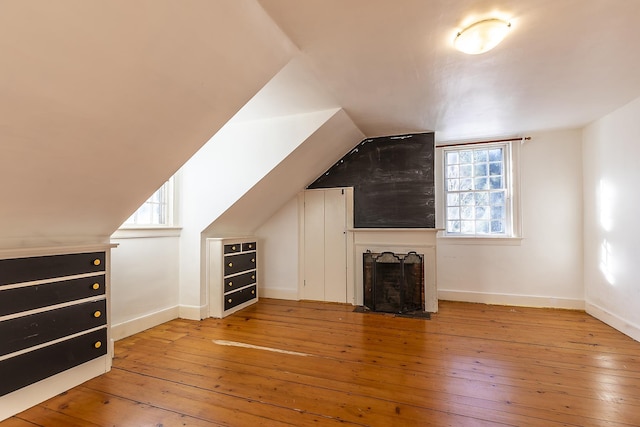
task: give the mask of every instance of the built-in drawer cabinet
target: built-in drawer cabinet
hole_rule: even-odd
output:
[[[207,282],[210,288],[210,316],[221,318],[257,302],[258,298],[258,244],[254,237],[246,238],[213,238],[207,239]]]
[[[91,372],[92,376],[105,372],[110,368],[108,307],[108,250],[82,252],[20,257],[5,257],[0,260],[0,379],[0,420],[11,414],[2,397],[18,393],[23,388],[67,371],[72,379],[57,376],[55,382],[48,385],[42,393],[48,393],[67,384],[81,383],[91,377],[79,378],[74,368],[102,357],[96,368],[83,368],[82,372]],[[36,394],[31,389],[25,396],[32,400]],[[44,394],[42,400],[52,396]]]

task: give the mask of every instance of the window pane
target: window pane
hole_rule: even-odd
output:
[[[459,161],[461,164],[466,163],[472,163],[473,159],[473,155],[471,150],[465,150],[459,152]]]
[[[489,157],[489,161],[498,161],[502,162],[503,161],[502,154],[503,149],[501,148],[496,148],[488,150]]]
[[[478,206],[485,205],[489,205],[489,193],[485,192],[479,192],[475,193],[475,204]]]
[[[488,174],[488,165],[485,163],[481,164],[477,164],[475,165],[474,176],[478,177],[487,176]]]
[[[453,166],[448,166],[447,169],[447,178],[457,178],[460,176],[459,171],[459,166],[455,165]]]
[[[459,190],[462,191],[468,191],[473,189],[473,179],[472,179],[466,178],[468,179],[461,179],[460,182],[460,186]]]
[[[447,210],[447,218],[451,220],[460,219],[460,208],[458,207],[449,207]]]
[[[447,232],[454,233],[459,233],[460,231],[460,221],[448,221],[447,224]]]
[[[492,207],[491,208],[491,219],[494,220],[500,220],[505,218],[504,212],[505,214],[504,207],[502,206],[494,206]]]
[[[466,220],[473,220],[474,218],[474,214],[473,207],[469,206],[465,206],[461,208],[461,219]]]
[[[486,207],[476,207],[475,210],[475,219],[478,220],[487,220],[489,219],[489,215],[490,209]],[[487,229],[488,231],[488,226]]]
[[[467,165],[461,165],[459,168],[459,172],[461,177],[471,177],[473,174],[473,165],[469,164]]]
[[[503,188],[503,182],[502,177],[491,177],[490,180],[490,189],[499,189]]]
[[[502,173],[502,163],[492,163],[494,162],[490,163],[489,164],[490,175],[501,175]]]
[[[481,234],[489,234],[489,222],[487,221],[477,221],[476,224],[476,233]]]
[[[500,205],[504,205],[505,197],[505,195],[503,191],[498,191],[500,192],[491,192],[490,195],[490,204],[493,206]]]
[[[459,203],[460,199],[459,194],[455,193],[453,194],[447,194],[447,205],[450,206],[457,206],[461,203]]]
[[[460,199],[461,203],[459,204],[463,205],[470,206],[474,204],[474,198],[475,200],[474,193],[472,192],[467,192],[465,193],[461,193],[461,195]]]
[[[485,190],[489,189],[489,182],[488,178],[475,178],[474,183],[475,187],[473,188],[476,190]]]
[[[504,233],[505,229],[504,226],[503,221],[491,221],[491,233]]]
[[[447,187],[448,191],[458,191],[459,189],[459,179],[448,179],[447,182]]]
[[[473,221],[461,221],[460,227],[461,229],[461,233],[466,234],[475,234],[475,222]]]
[[[458,164],[459,160],[458,159],[458,152],[456,151],[454,152],[449,152],[447,153],[446,162],[448,165],[457,164]]]
[[[479,149],[474,151],[474,160],[476,163],[483,162],[487,162],[488,158],[488,151],[483,149]]]

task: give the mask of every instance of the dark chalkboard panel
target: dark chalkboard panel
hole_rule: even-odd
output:
[[[311,189],[343,187],[354,187],[354,227],[359,228],[435,228],[434,143],[434,133],[413,134],[365,139],[307,188]]]

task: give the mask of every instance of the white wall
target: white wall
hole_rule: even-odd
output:
[[[261,263],[262,269],[259,280],[259,293],[261,297],[298,300],[298,282],[299,266],[298,259],[299,245],[298,230],[299,226],[298,205],[297,197],[288,202],[262,226],[256,230],[255,234],[261,241]]]
[[[582,171],[581,132],[576,130],[532,134],[532,140],[520,147],[521,204],[523,239],[510,244],[499,242],[492,244],[461,244],[451,239],[439,238],[437,250],[438,261],[437,274],[439,297],[445,299],[502,304],[572,308],[583,308],[582,249]]]
[[[637,186],[640,181],[640,170],[638,160],[640,156],[640,98],[587,126],[584,131],[584,267],[586,308],[589,313],[640,341],[640,283],[637,270],[640,248],[640,193]]]
[[[178,303],[179,236],[176,231],[166,237],[145,237],[127,238],[117,237],[131,235],[126,231],[118,231],[111,240],[119,246],[111,251],[111,312],[112,338],[117,340],[174,318],[178,317]],[[156,232],[162,236],[166,233]]]

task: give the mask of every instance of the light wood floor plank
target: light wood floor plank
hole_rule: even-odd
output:
[[[207,319],[200,322],[177,319],[118,342],[112,371],[6,421],[1,426],[15,427],[75,425],[98,426],[178,425],[193,426],[304,426],[311,425],[374,426],[594,426],[617,427],[640,425],[640,344],[580,311],[495,306],[441,301],[440,310],[431,320],[398,318],[389,315],[354,313],[352,305],[263,299],[257,304],[224,319]]]

